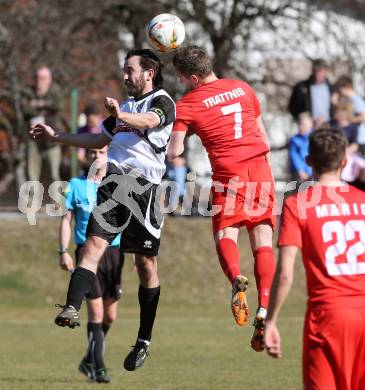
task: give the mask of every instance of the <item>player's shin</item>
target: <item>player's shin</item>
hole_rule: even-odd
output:
[[[216,248],[220,264],[223,271],[232,284],[233,284],[237,276],[240,275],[240,253],[237,245],[232,239],[228,238],[222,238],[217,242]]]
[[[78,267],[72,274],[69,285],[67,296],[66,306],[73,306],[78,312],[81,306],[82,300],[90,289],[96,278],[95,274],[91,271],[85,268]]]
[[[152,330],[157,310],[159,300],[160,292],[160,286],[153,288],[146,288],[141,285],[139,287],[138,295],[140,306],[140,326],[138,334],[138,339],[149,341],[151,340]]]
[[[267,313],[267,309],[269,304],[270,292],[271,287],[275,271],[275,261],[272,248],[268,246],[264,246],[257,249],[254,253],[255,262],[254,269],[258,293],[258,309],[253,323],[254,331],[251,341],[251,347],[257,352],[261,352],[265,349],[264,336],[265,324]]]
[[[268,308],[271,287],[275,271],[275,261],[272,247],[266,246],[257,249],[254,253],[254,257],[255,261],[254,268],[255,277],[258,291],[258,307]]]
[[[91,342],[92,346],[91,351],[93,355],[91,360],[94,361],[96,370],[103,368],[105,368],[104,359],[104,334],[102,328],[102,323],[88,323],[89,345]]]
[[[124,368],[129,371],[133,371],[141,367],[149,355],[149,346],[152,334],[152,331],[160,295],[160,286],[150,288],[146,288],[140,285],[138,295],[140,306],[140,326],[136,343],[124,361]]]
[[[110,329],[111,326],[110,325],[105,323],[104,321],[102,324],[102,329],[104,334],[104,338],[105,338]]]

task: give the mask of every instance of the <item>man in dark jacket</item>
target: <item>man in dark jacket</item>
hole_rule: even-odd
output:
[[[316,128],[329,121],[330,120],[331,100],[332,87],[327,78],[328,68],[325,61],[319,59],[312,62],[312,73],[309,79],[300,82],[295,85],[290,98],[288,107],[289,111],[297,121],[300,113],[305,112],[310,112],[313,118],[315,127]]]

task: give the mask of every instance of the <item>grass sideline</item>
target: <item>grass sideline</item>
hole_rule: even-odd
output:
[[[167,218],[163,234],[159,264],[159,271],[162,289],[160,305],[151,348],[151,355],[143,368],[131,374],[122,369],[122,362],[134,341],[138,327],[137,276],[131,272],[131,258],[127,257],[123,275],[123,294],[118,319],[107,336],[106,363],[112,379],[108,389],[146,389],[150,390],[191,389],[236,389],[240,387],[247,389],[301,389],[301,340],[305,295],[304,273],[299,260],[291,296],[283,311],[280,324],[283,340],[284,358],[275,361],[265,354],[252,351],[249,344],[253,329],[251,325],[243,328],[235,326],[229,307],[230,287],[218,264],[216,257],[209,219]],[[82,308],[82,328],[73,330],[59,328],[53,325],[53,319],[57,311],[53,303],[63,303],[69,275],[58,268],[57,241],[58,219],[37,220],[37,226],[29,226],[26,221],[0,221],[0,313],[0,340],[1,350],[0,389],[8,390],[29,389],[44,390],[63,389],[87,389],[91,386],[77,370],[77,366],[86,349],[85,312]],[[249,278],[249,303],[252,315],[256,309],[256,297],[252,263],[247,234],[241,233],[240,240],[242,269]]]

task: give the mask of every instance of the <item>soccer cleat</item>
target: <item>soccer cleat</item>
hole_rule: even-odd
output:
[[[80,320],[78,311],[72,306],[69,306],[56,304],[55,306],[58,307],[62,308],[62,311],[59,313],[55,319],[55,324],[63,327],[67,326],[73,329],[76,326],[80,326]]]
[[[264,336],[265,322],[267,312],[265,308],[260,307],[257,312],[253,325],[255,329],[254,328],[254,333],[251,340],[251,347],[257,352],[261,352],[265,350]]]
[[[239,326],[243,326],[247,323],[249,314],[248,306],[247,302],[246,291],[248,283],[248,279],[242,275],[238,275],[235,280],[232,287],[232,292],[231,307],[234,318],[236,322]]]
[[[82,360],[79,365],[79,372],[80,372],[86,376],[91,380],[94,380],[95,376],[95,365],[92,363],[87,362],[85,359],[82,359]]]
[[[109,376],[106,368],[102,368],[95,371],[95,373],[94,380],[99,383],[108,383],[110,382],[110,378]]]
[[[133,371],[142,366],[149,355],[149,346],[143,341],[141,341],[137,340],[136,344],[133,346],[131,351],[126,357],[124,361],[124,368],[129,371]]]

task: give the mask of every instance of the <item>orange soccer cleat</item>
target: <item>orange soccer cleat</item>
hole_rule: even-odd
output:
[[[238,275],[233,283],[232,290],[231,309],[236,322],[239,326],[243,326],[248,322],[249,313],[246,295],[246,291],[248,283],[248,279],[242,275]]]

